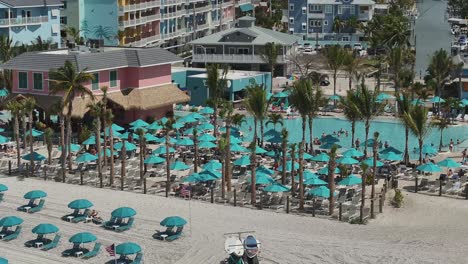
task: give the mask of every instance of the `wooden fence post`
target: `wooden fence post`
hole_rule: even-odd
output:
[[[342,221],[342,203],[339,203],[339,221]]]
[[[234,194],[233,192],[234,198],[234,207],[238,206],[237,205],[237,192],[235,187],[234,190]]]
[[[379,197],[379,213],[383,213],[383,197],[381,194]]]
[[[9,160],[8,163],[8,175],[11,175],[11,166],[12,168],[11,160]]]
[[[214,190],[215,189],[211,188],[211,202],[213,205],[214,201]]]
[[[376,198],[372,198],[370,202],[371,202],[371,209],[370,207],[371,218],[373,219],[375,218],[374,211],[374,199]]]
[[[289,194],[286,199],[287,199],[286,202],[286,213],[289,214],[290,206],[290,199]]]

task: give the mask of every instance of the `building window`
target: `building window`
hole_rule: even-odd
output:
[[[290,34],[294,34],[294,29],[292,28],[290,28],[289,31]]]
[[[294,24],[294,18],[290,17],[290,24]]]
[[[249,54],[249,48],[238,48],[237,50],[237,54]]]
[[[342,5],[338,6],[338,10],[337,12],[340,16],[343,12],[343,9],[342,11],[343,7],[341,6]]]
[[[322,21],[320,20],[311,20],[309,21],[310,27],[321,27],[322,25]]]
[[[316,5],[310,4],[309,7],[309,12],[312,13],[321,13],[322,11],[322,6],[320,5]]]
[[[353,15],[355,14],[355,6],[350,6],[350,14]]]
[[[33,89],[36,90],[43,90],[43,77],[42,73],[33,73]]]
[[[347,36],[343,36],[342,39],[342,41],[346,42],[350,41],[349,37]]]
[[[308,8],[304,7],[302,9],[302,14],[306,14],[307,13],[307,9]]]
[[[328,26],[328,20],[323,20],[323,24],[324,26]]]
[[[330,14],[334,13],[333,12],[333,6],[331,5],[325,5],[325,13]]]
[[[117,85],[117,70],[112,70],[114,71],[110,71],[109,73],[110,77],[109,75],[110,83],[110,87],[116,87]]]
[[[18,72],[18,88],[21,89],[28,89],[28,76],[27,72]]]
[[[92,90],[98,90],[99,88],[99,73],[94,73],[93,76],[94,77],[92,81]]]
[[[61,16],[60,19],[60,23],[63,25],[67,25],[67,17],[65,16]]]
[[[290,11],[294,11],[294,4],[290,4],[290,8],[289,9]]]
[[[307,27],[306,23],[302,23],[302,30],[306,30],[306,25]]]

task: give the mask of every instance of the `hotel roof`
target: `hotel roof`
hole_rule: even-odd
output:
[[[48,6],[59,6],[63,5],[63,1],[61,0],[0,0],[0,4],[3,4],[7,6],[14,7],[29,7]]]

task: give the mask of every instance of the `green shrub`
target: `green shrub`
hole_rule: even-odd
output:
[[[395,193],[394,197],[392,201],[393,205],[397,208],[399,208],[401,207],[403,203],[404,197],[400,189],[395,189]]]
[[[89,130],[87,126],[84,126],[82,129],[78,139],[80,144],[91,136],[94,133],[90,130]]]

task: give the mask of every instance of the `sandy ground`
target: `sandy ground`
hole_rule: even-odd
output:
[[[94,233],[105,246],[130,240],[139,244],[143,247],[145,263],[218,263],[225,258],[223,233],[255,229],[257,237],[262,241],[262,263],[449,263],[465,263],[468,250],[465,228],[468,217],[468,201],[405,192],[405,206],[399,210],[387,206],[383,215],[364,226],[352,225],[331,220],[227,206],[198,202],[189,202],[184,200],[95,188],[29,179],[20,182],[15,178],[0,178],[0,183],[6,184],[10,189],[5,196],[5,201],[0,206],[0,216],[17,215],[24,219],[23,232],[19,239],[9,242],[0,242],[0,255],[9,259],[11,263],[104,263],[112,260],[104,250],[95,258],[85,261],[73,258],[63,258],[60,253],[71,246],[67,239],[76,232],[87,231]],[[136,223],[135,228],[124,233],[115,233],[101,228],[93,224],[74,224],[63,221],[59,218],[70,211],[66,206],[70,200],[87,197],[106,219],[112,210],[121,206],[131,206],[137,210]],[[24,248],[23,243],[35,237],[30,231],[38,223],[52,223],[58,226],[64,239],[58,248],[46,252],[33,248]],[[191,220],[185,231],[185,236],[172,243],[157,241],[151,238],[154,230],[160,228],[159,221],[169,215],[178,215]],[[46,208],[35,215],[15,211],[16,207],[24,203],[23,194],[31,189],[42,189],[48,193]]]

